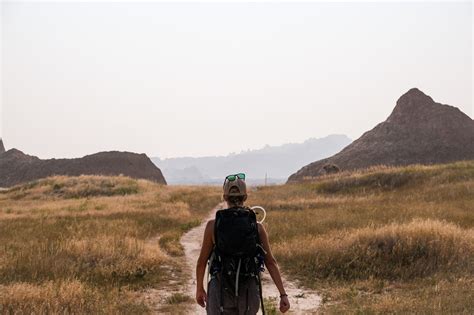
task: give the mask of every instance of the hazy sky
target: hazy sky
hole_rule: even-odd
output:
[[[161,157],[214,155],[289,142],[299,142],[311,137],[321,137],[334,133],[345,134],[355,139],[389,115],[398,97],[412,87],[418,87],[437,101],[456,106],[473,118],[472,2],[450,3],[236,3],[178,4],[156,3],[33,3],[3,2],[1,19],[2,33],[2,113],[0,131],[7,148],[15,147],[39,157],[74,157],[105,150],[128,150]]]

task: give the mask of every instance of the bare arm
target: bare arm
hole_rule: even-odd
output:
[[[268,271],[269,271],[270,275],[274,282],[280,293],[281,294],[286,294],[283,285],[278,264],[271,251],[270,245],[269,244],[268,235],[263,225],[259,224],[259,233],[261,242],[264,249],[266,253],[264,261]]]
[[[210,220],[207,224],[205,230],[201,250],[197,263],[196,268],[196,302],[204,308],[207,301],[207,296],[203,284],[204,277],[207,261],[211,253],[213,246],[213,239],[214,220]]]
[[[280,293],[280,311],[284,313],[290,308],[290,304],[284,288],[278,264],[276,260],[271,251],[270,244],[269,245],[268,235],[263,225],[259,223],[258,226],[260,238],[263,247],[266,252],[264,260],[266,267],[269,272],[271,277],[274,282]]]

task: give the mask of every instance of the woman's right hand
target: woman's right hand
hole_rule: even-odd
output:
[[[204,289],[205,288],[198,288],[196,292],[196,301],[201,307],[205,307],[207,302],[207,295]]]

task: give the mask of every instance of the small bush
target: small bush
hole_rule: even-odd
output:
[[[278,310],[277,305],[277,299],[273,297],[269,297],[271,298],[265,298],[264,301],[265,313],[269,315],[276,315],[280,313]]]
[[[165,233],[161,236],[159,241],[160,247],[164,249],[169,255],[174,256],[183,256],[184,254],[184,249],[180,242],[180,239],[182,234],[178,231],[170,231]]]
[[[192,301],[191,297],[188,296],[181,293],[173,293],[172,295],[166,298],[166,304],[176,304],[187,303]]]

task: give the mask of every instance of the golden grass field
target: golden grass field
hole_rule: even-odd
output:
[[[81,176],[77,177],[54,177],[19,186],[0,194],[0,314],[39,314],[50,313],[73,314],[138,314],[147,313],[150,309],[134,294],[145,288],[158,287],[168,281],[170,268],[179,269],[182,250],[179,240],[182,234],[194,226],[220,201],[220,192],[218,188],[194,187],[174,187],[155,184],[151,182],[120,177]],[[159,241],[151,242],[145,240],[160,236]]]
[[[248,203],[252,205],[263,205],[268,211],[267,227],[276,257],[286,272],[306,285],[322,293],[324,302],[321,311],[325,313],[354,313],[369,314],[398,313],[445,314],[474,314],[474,161],[432,166],[412,166],[400,168],[381,167],[359,172],[343,173],[322,178],[316,182],[259,188],[251,194]]]
[[[316,182],[251,188],[247,205],[262,205],[269,211],[265,223],[276,256],[282,268],[288,276],[321,293],[323,297],[322,313],[358,313],[362,314],[403,313],[439,314],[474,313],[474,161],[442,165],[395,168],[381,167],[359,172],[342,173],[322,178]],[[0,193],[0,314],[60,313],[135,314],[149,313],[150,309],[136,294],[147,288],[159,287],[170,281],[169,271],[172,267],[179,274],[184,256],[179,240],[184,232],[197,225],[221,199],[221,187],[193,187],[165,186],[124,177],[81,176],[77,177],[54,177],[18,186]],[[177,295],[170,297],[169,304],[189,303],[190,297]]]

